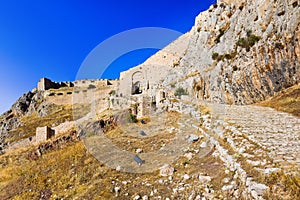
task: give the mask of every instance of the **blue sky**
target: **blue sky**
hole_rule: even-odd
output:
[[[184,33],[190,30],[194,22],[195,17],[202,11],[207,9],[211,5],[217,1],[211,0],[204,1],[190,0],[150,0],[132,0],[120,1],[112,0],[108,1],[96,0],[19,0],[9,0],[11,1],[0,0],[0,93],[0,113],[8,109],[14,101],[24,93],[36,87],[38,80],[42,77],[47,77],[55,81],[73,81],[79,68],[86,57],[97,45],[114,35],[127,30],[143,27],[159,27],[171,29]],[[104,78],[118,78],[119,72],[140,63],[158,50],[151,49],[145,49],[126,54],[115,61],[104,74]]]

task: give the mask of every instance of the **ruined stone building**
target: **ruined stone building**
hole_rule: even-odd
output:
[[[44,91],[50,89],[58,89],[62,87],[72,87],[75,85],[71,82],[59,82],[59,83],[51,81],[50,79],[45,78],[41,78],[38,83],[37,89],[39,90],[37,91]]]
[[[49,139],[55,135],[55,131],[50,128],[51,127],[45,126],[43,127],[37,127],[36,132],[36,143],[42,142],[43,141],[47,141],[45,140]]]

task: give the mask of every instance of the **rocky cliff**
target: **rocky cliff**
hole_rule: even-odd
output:
[[[184,54],[174,66],[170,74],[165,80],[163,84],[166,87],[171,89],[174,85],[186,87],[191,94],[195,95],[199,99],[222,103],[249,104],[263,100],[286,88],[298,83],[300,79],[300,70],[299,66],[300,56],[300,32],[299,28],[300,16],[300,5],[298,0],[270,0],[262,1],[258,0],[250,1],[239,1],[221,0],[206,11],[202,13],[196,18],[194,27],[183,37],[179,38],[184,44],[188,41]],[[168,50],[176,52],[176,48],[171,49],[169,45]],[[176,43],[181,43],[177,39]]]

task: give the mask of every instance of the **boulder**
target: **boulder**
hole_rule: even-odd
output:
[[[164,164],[163,166],[159,168],[160,170],[160,176],[172,176],[174,172],[175,169],[170,165],[168,164]]]

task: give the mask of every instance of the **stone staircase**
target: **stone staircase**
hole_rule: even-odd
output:
[[[243,106],[229,105],[211,104],[209,105],[213,110],[213,117],[215,125],[218,127],[215,131],[220,132],[222,126],[225,129],[224,134],[228,142],[232,144],[231,146],[245,157],[246,157],[248,162],[254,166],[265,170],[266,174],[272,167],[279,166],[285,170],[285,172],[291,172],[300,169],[300,118],[295,117],[286,113],[280,112],[270,108],[255,106]]]

